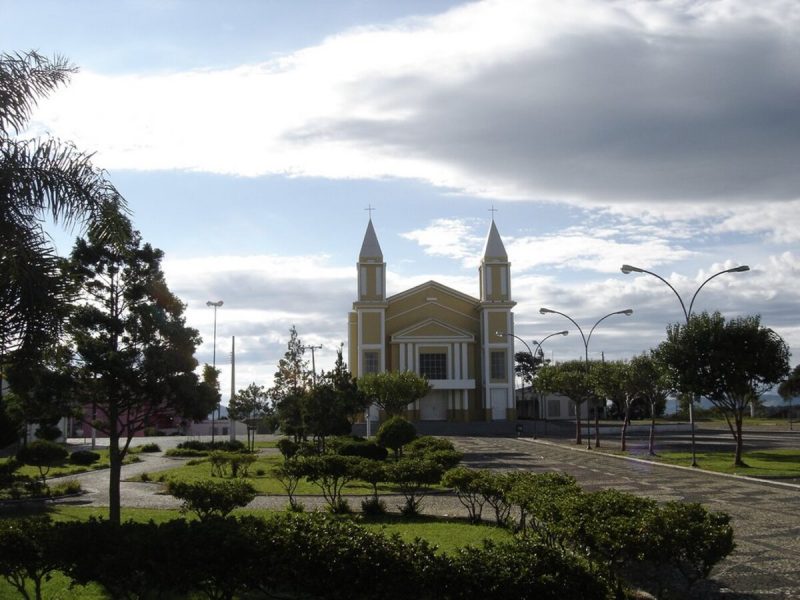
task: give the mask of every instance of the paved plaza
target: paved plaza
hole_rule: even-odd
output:
[[[712,577],[727,598],[741,600],[752,598],[769,599],[800,598],[800,486],[784,486],[631,460],[587,450],[567,444],[522,438],[461,436],[450,438],[465,455],[464,465],[477,468],[520,469],[535,471],[560,471],[573,475],[584,489],[614,488],[664,501],[683,500],[704,503],[709,509],[724,511],[732,515],[737,547],[733,554],[714,570]],[[175,508],[180,505],[176,499],[161,492],[161,486],[151,483],[123,482],[122,487],[122,504],[128,507]],[[88,494],[66,502],[84,505],[107,506],[108,470],[85,473],[77,477]],[[150,473],[177,465],[180,461],[156,455],[142,455],[144,462],[125,466],[123,476],[128,479],[142,472]],[[429,514],[463,515],[464,509],[452,495],[439,495],[426,497],[424,511]],[[251,507],[278,510],[286,506],[286,496],[258,496]],[[325,504],[320,497],[306,496],[299,499],[310,510]],[[386,500],[391,510],[401,505],[401,498],[388,496]],[[159,440],[164,448],[172,445],[166,440]],[[353,498],[350,505],[357,507],[359,502]]]

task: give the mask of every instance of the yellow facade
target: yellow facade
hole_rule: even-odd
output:
[[[410,370],[428,377],[433,390],[424,398],[408,406],[408,415],[412,420],[435,421],[474,421],[515,419],[516,413],[513,385],[513,302],[511,298],[510,264],[495,224],[492,220],[478,276],[479,297],[473,297],[433,281],[387,297],[385,285],[386,266],[371,220],[363,241],[357,265],[358,279],[358,297],[349,316],[348,327],[349,345],[348,352],[350,368],[355,376],[386,370]]]

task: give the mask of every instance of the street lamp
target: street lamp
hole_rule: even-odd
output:
[[[607,314],[595,322],[590,331],[588,336],[585,335],[582,329],[574,319],[566,314],[549,308],[541,307],[539,311],[541,315],[552,313],[565,317],[575,325],[582,337],[585,350],[585,364],[587,376],[589,372],[588,346],[592,335],[599,324],[607,318],[616,315],[622,315],[629,316],[633,314],[633,310],[631,309],[616,311]],[[587,404],[587,449],[591,449],[591,433]],[[579,411],[576,407],[576,418],[580,421]],[[599,445],[598,435],[596,435],[595,444]]]
[[[206,306],[215,308],[214,309],[213,344],[212,365],[216,373],[215,358],[216,360],[216,336],[217,314],[217,309],[223,305],[223,300],[217,301],[206,301]],[[215,436],[215,427],[214,410],[213,408],[211,414],[212,418],[211,441],[214,442]],[[217,410],[219,410],[219,406],[216,406]]]
[[[694,302],[701,289],[711,280],[723,274],[745,272],[750,270],[749,265],[742,265],[718,272],[704,280],[694,293],[691,299],[688,311],[681,296],[667,280],[655,273],[641,268],[626,264],[622,264],[621,269],[622,274],[637,273],[644,273],[655,277],[669,287],[678,299],[684,314],[687,326],[688,326],[692,312]],[[689,413],[691,432],[691,439],[692,467],[697,467],[695,445],[695,424],[693,414],[693,405],[696,400],[699,400],[699,394],[690,400],[689,405]]]
[[[531,365],[534,366],[536,353],[532,352],[530,346],[520,337],[511,333],[503,331],[497,331],[494,333],[498,336],[511,336],[523,343],[531,357]],[[544,356],[541,347],[544,342],[548,339],[555,336],[560,335],[564,336],[568,335],[568,331],[565,330],[548,335],[539,342],[532,340],[532,342],[537,348],[537,352]],[[536,420],[534,420],[534,440],[536,436]],[[545,420],[545,435],[547,432],[547,423]],[[524,392],[524,386],[523,388],[523,394]]]

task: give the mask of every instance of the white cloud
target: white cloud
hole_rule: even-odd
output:
[[[85,72],[40,107],[34,129],[46,128],[98,153],[97,160],[105,168],[198,170],[243,175],[280,174],[337,178],[408,177],[475,194],[588,203],[643,215],[701,216],[718,213],[732,202],[787,201],[795,216],[800,195],[800,174],[795,164],[800,144],[798,5],[786,1],[652,2],[629,0],[601,3],[584,0],[489,0],[459,6],[440,15],[351,30],[276,60],[232,69],[137,76],[116,76]],[[729,228],[746,226],[747,218],[730,212]]]

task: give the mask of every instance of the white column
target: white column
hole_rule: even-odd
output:
[[[399,346],[399,370],[402,371],[406,370],[406,344],[402,342]]]

